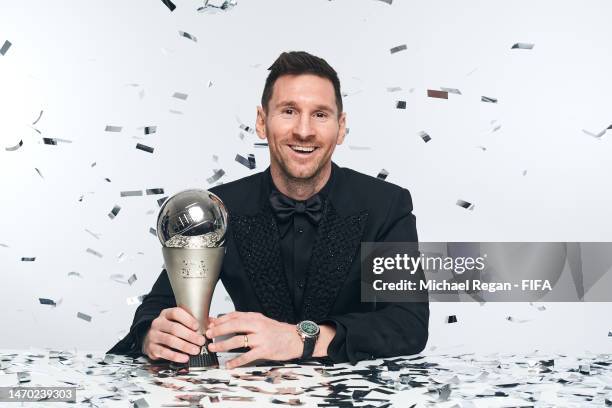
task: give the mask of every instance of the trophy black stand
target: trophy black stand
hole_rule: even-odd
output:
[[[209,369],[214,368],[218,368],[219,364],[217,354],[208,350],[208,346],[209,342],[207,341],[201,348],[200,354],[196,355],[190,355],[188,364],[190,370],[196,371]]]

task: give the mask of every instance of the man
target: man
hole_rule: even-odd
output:
[[[410,194],[407,190],[381,180],[339,167],[331,161],[335,147],[343,142],[346,132],[346,115],[343,111],[339,80],[336,72],[325,60],[304,52],[290,52],[281,54],[271,67],[257,112],[256,128],[258,136],[269,143],[270,167],[263,172],[209,189],[223,200],[229,212],[226,252],[220,278],[234,302],[236,311],[211,320],[206,336],[210,338],[240,333],[210,346],[212,352],[222,352],[246,346],[250,350],[227,363],[227,368],[232,368],[260,359],[281,361],[299,358],[326,357],[335,362],[351,361],[418,353],[424,348],[428,335],[429,308],[427,302],[385,303],[361,303],[360,298],[360,242],[417,242],[417,235]],[[186,363],[189,354],[196,354],[205,339],[197,333],[198,322],[184,310],[177,308],[167,274],[164,270],[137,311],[129,334],[112,349],[110,353],[144,354],[151,358]]]

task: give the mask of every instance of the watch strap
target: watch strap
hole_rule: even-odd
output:
[[[312,358],[314,351],[315,345],[317,338],[316,336],[312,337],[304,336],[303,339],[303,344],[304,346],[302,355],[301,359],[303,360],[307,360]]]

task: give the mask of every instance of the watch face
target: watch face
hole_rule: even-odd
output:
[[[317,334],[319,330],[318,325],[311,321],[304,321],[300,323],[300,328],[306,335],[313,336]]]

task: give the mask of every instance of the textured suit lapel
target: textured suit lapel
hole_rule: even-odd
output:
[[[294,310],[286,277],[283,267],[279,243],[279,232],[273,215],[269,206],[264,205],[262,211],[254,215],[245,215],[235,214],[230,217],[230,226],[241,259],[265,315],[276,320],[284,322],[295,322]]]
[[[331,309],[341,288],[345,281],[353,261],[358,252],[368,214],[365,210],[355,214],[343,216],[336,211],[331,200],[326,200],[323,217],[319,225],[317,236],[313,249],[307,280],[304,299],[300,319],[320,320],[326,317]]]

